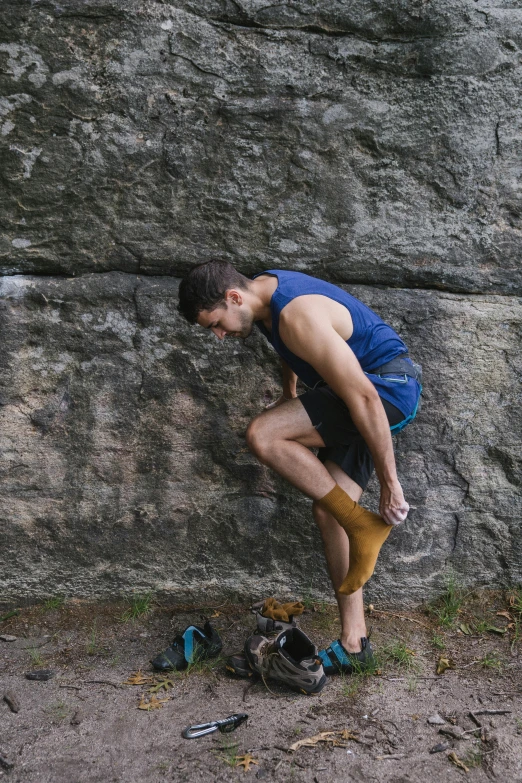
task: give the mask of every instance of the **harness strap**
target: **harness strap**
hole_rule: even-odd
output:
[[[387,374],[398,374],[407,376],[413,378],[422,384],[422,369],[421,365],[415,363],[406,355],[397,357],[390,361],[378,367],[366,372],[366,374],[369,374],[381,376]]]

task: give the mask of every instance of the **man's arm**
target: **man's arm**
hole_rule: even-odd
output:
[[[281,362],[283,385],[283,395],[287,400],[297,396],[296,386],[297,382],[297,376],[294,372],[282,358]]]
[[[282,372],[282,379],[283,393],[278,399],[266,406],[266,409],[272,409],[283,403],[284,401],[295,398],[297,395],[296,387],[297,381],[297,376],[291,369],[283,359],[280,359]]]
[[[279,329],[281,338],[290,350],[311,365],[346,404],[357,428],[366,442],[374,460],[376,471],[381,487],[380,514],[388,524],[397,524],[405,519],[409,507],[405,500],[397,475],[389,423],[381,401],[374,386],[363,372],[355,354],[334,328],[328,313],[320,304],[316,307],[308,302],[281,314]]]

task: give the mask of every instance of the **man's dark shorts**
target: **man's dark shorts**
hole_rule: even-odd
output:
[[[318,456],[322,462],[329,460],[336,464],[355,482],[365,490],[374,468],[373,459],[366,443],[353,422],[345,402],[327,385],[306,392],[299,397],[314,427],[324,440],[325,447],[319,449]],[[397,424],[405,418],[403,413],[389,402],[380,398],[391,426]]]

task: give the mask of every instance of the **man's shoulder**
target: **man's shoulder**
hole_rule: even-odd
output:
[[[332,306],[337,304],[323,294],[310,293],[298,296],[290,300],[281,311],[280,316],[281,322],[286,324],[305,323],[309,323],[319,320],[323,321],[328,314],[332,312]]]

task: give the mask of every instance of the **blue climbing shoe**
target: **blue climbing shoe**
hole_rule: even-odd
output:
[[[152,667],[158,671],[185,670],[189,664],[219,655],[222,648],[222,643],[218,634],[208,620],[202,628],[195,626],[190,626],[180,635],[176,636],[172,643],[166,650],[151,661]]]
[[[363,672],[368,670],[373,671],[377,668],[376,662],[371,645],[367,637],[361,637],[361,651],[356,653],[348,652],[343,646],[339,640],[334,641],[329,647],[318,652],[323,666],[324,671],[327,676],[334,674],[350,674]]]

